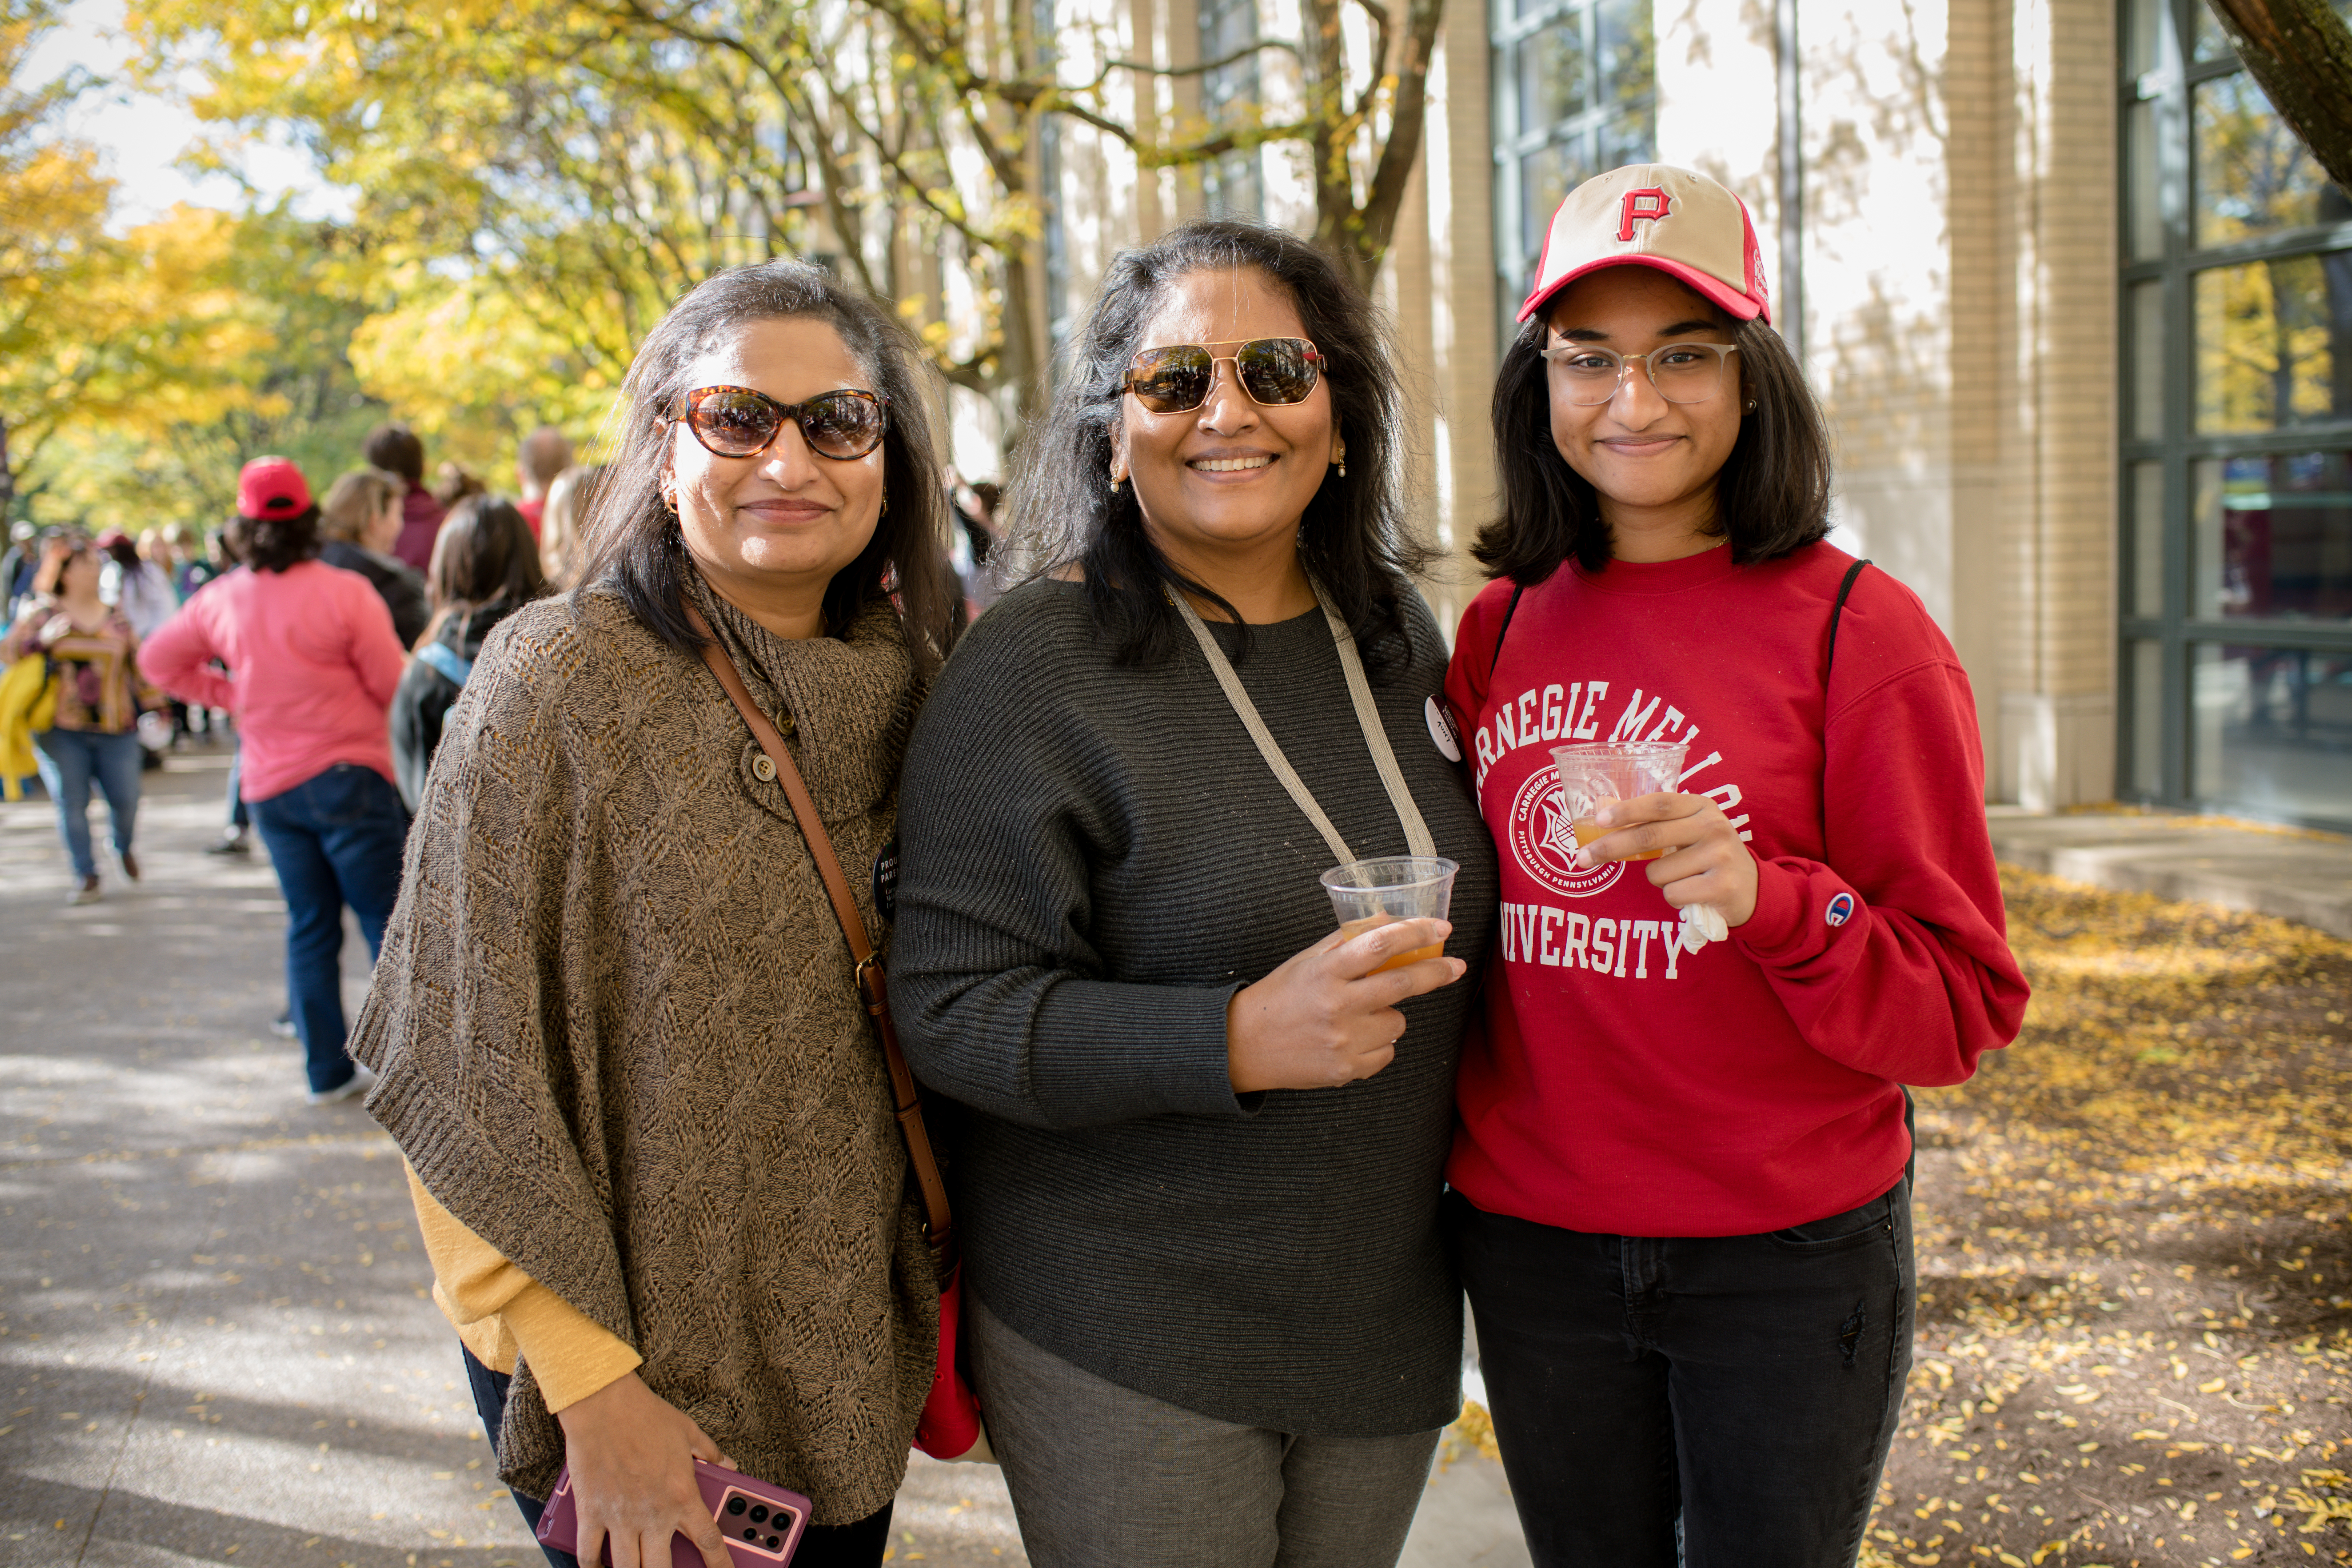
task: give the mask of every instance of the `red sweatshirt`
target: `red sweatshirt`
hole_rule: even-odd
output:
[[[1893,1185],[1909,1156],[1899,1084],[1956,1084],[2017,1033],[2029,993],[2011,952],[1982,803],[1982,759],[1970,690],[1956,656],[1915,595],[1874,566],[1864,569],[1846,604],[1825,692],[1823,672],[1832,605],[1851,556],[1820,543],[1764,565],[1733,566],[1727,545],[1676,562],[1563,569],[1523,595],[1494,661],[1511,582],[1491,583],[1465,612],[1446,687],[1486,819],[1501,850],[1503,949],[1487,972],[1484,1031],[1465,1042],[1448,1182],[1480,1209],[1580,1231],[1642,1236],[1747,1235],[1799,1225],[1855,1207]],[[1685,789],[1717,800],[1758,859],[1757,908],[1729,941],[1683,952],[1676,913],[1635,862],[1575,871],[1549,748],[1570,740],[1685,740]]]

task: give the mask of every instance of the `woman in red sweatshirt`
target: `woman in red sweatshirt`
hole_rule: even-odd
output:
[[[1956,1084],[2017,1032],[2028,992],[2011,952],[1983,811],[1979,734],[1966,675],[1916,595],[1826,543],[1831,441],[1797,365],[1770,325],[1759,247],[1738,198],[1702,174],[1636,164],[1579,186],[1559,211],[1493,403],[1505,508],[1476,549],[1495,578],[1463,616],[1447,692],[1502,867],[1504,941],[1486,988],[1484,1037],[1465,1044],[1448,1205],[1505,1464],[1536,1563],[1606,1568],[1825,1568],[1855,1561],[1908,1373],[1915,1298],[1905,1084]],[[1604,836],[1580,849],[1567,827],[1552,747],[1597,739],[1687,742],[1680,787],[1603,808]],[[1708,906],[1728,940],[1707,942],[1688,905]]]

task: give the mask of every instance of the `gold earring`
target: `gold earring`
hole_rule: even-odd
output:
[[[1346,448],[1343,442],[1339,447],[1334,458],[1338,475],[1341,479],[1347,477]]]
[[[887,491],[886,486],[882,492],[880,506],[880,515],[887,515],[889,509]]]
[[[1752,398],[1744,403],[1743,412],[1747,414],[1753,414],[1758,406],[1757,401]]]

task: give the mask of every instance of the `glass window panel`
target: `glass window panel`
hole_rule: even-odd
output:
[[[2352,621],[2352,453],[2316,451],[2276,456],[2247,456],[2200,463],[2193,524],[2194,614],[2202,618],[2231,618]]]
[[[2145,461],[2133,466],[2132,594],[2131,614],[2154,619],[2163,614],[2164,556],[2163,550],[2163,464]]]
[[[1629,163],[1650,162],[1655,158],[1654,108],[1645,105],[1634,112],[1615,116],[1604,122],[1600,131],[1600,152],[1595,167],[1598,172]]]
[[[2266,648],[2204,643],[2196,647],[2193,663],[2193,794],[2201,800],[2263,815],[2311,820],[2352,821],[2352,655],[2305,648]]]
[[[2167,25],[2168,0],[2129,0],[2125,26],[2126,75],[2133,79],[2156,68],[2158,62],[2160,29]]]
[[[1521,133],[1547,127],[1585,110],[1589,102],[1587,62],[1580,17],[1572,16],[1526,39],[1516,47],[1519,64],[1519,122],[1515,131]]]
[[[2127,110],[2126,148],[2129,174],[2129,207],[2130,260],[2148,260],[2161,258],[2164,241],[2163,209],[2159,182],[2160,166],[2157,132],[2157,104],[2141,101]]]
[[[2132,644],[2132,728],[2131,791],[2140,798],[2158,798],[2164,793],[2161,763],[2164,701],[2162,645],[2155,640],[2140,640]]]
[[[1549,143],[1521,159],[1522,247],[1530,274],[1544,245],[1552,216],[1568,192],[1600,170],[1591,165],[1588,137],[1580,133],[1570,141]]]
[[[2226,34],[2201,0],[2191,5],[2193,58],[2199,61],[2226,58],[2231,54],[2232,47]]]
[[[2136,440],[2161,439],[2164,428],[2164,328],[2161,282],[2150,281],[2132,286],[2133,355],[2133,400],[2132,430]]]
[[[2222,245],[2280,229],[2342,220],[2352,213],[2298,138],[2272,108],[2252,77],[2242,72],[2197,86],[2193,100],[2196,245],[2202,247]]]
[[[1623,113],[1651,98],[1654,90],[1654,41],[1653,34],[1653,0],[1602,0],[1597,10],[1597,66],[1602,100]]]
[[[2209,434],[2259,432],[2318,420],[2352,416],[2352,379],[2339,379],[2335,349],[2341,342],[2352,351],[2352,252],[2336,252],[2207,269],[2195,277],[2196,428]]]

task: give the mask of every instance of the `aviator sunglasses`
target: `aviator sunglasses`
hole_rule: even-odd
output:
[[[887,398],[859,390],[839,390],[823,394],[797,404],[786,405],[750,388],[721,385],[695,389],[683,394],[669,416],[683,421],[700,445],[716,456],[736,458],[757,457],[771,446],[788,419],[796,424],[812,452],[836,460],[855,459],[871,453],[882,441],[887,429]]]
[[[1141,350],[1135,354],[1122,384],[1147,411],[1156,414],[1185,413],[1201,407],[1210,393],[1217,363],[1233,363],[1238,383],[1252,400],[1261,405],[1288,405],[1305,402],[1318,384],[1323,358],[1311,341],[1285,337],[1206,344],[1179,344]],[[1234,353],[1217,356],[1213,350],[1230,346]]]

